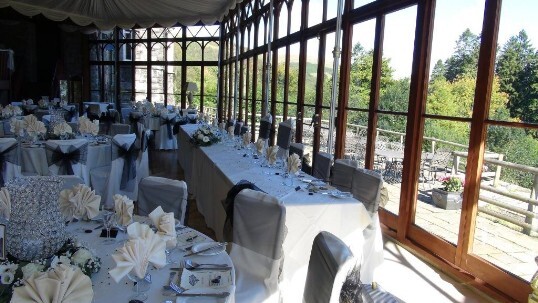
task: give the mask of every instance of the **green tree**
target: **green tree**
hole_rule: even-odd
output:
[[[446,67],[442,61],[442,60],[439,59],[436,63],[432,70],[431,76],[430,78],[430,82],[432,82],[441,77],[441,78],[445,79]]]
[[[466,75],[476,76],[480,42],[480,37],[474,34],[467,28],[459,37],[457,41],[455,50],[452,56],[445,61],[446,69],[445,76],[447,80],[452,81],[461,76]]]

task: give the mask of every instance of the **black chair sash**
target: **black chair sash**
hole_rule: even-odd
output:
[[[271,127],[271,123],[267,121],[261,120],[263,121],[260,121],[259,137],[263,139],[269,139]]]
[[[54,164],[59,167],[58,175],[74,175],[73,167],[72,166],[80,163],[81,164],[86,165],[88,142],[79,147],[70,146],[67,152],[62,151],[60,146],[58,146],[54,149],[47,147],[51,152],[51,158],[49,162],[49,166]]]
[[[144,124],[144,116],[142,115],[136,116],[131,113],[129,116],[129,121],[131,125],[131,129],[135,130],[139,128],[137,126],[138,124],[139,123]]]
[[[1,152],[0,153],[0,186],[4,186],[5,182],[3,174],[4,170],[4,165],[7,161],[16,165],[19,165],[19,160],[17,148],[18,148],[18,144],[14,143],[13,145]]]
[[[163,118],[161,117],[162,120],[161,125],[166,125],[167,129],[167,135],[169,140],[172,140],[173,138],[173,127],[175,123],[175,118],[169,119],[171,118]]]
[[[129,182],[130,181],[136,178],[136,160],[140,149],[133,142],[129,147],[127,143],[120,145],[117,142],[113,141],[112,157],[112,161],[113,161],[119,158],[124,158],[124,163],[122,171],[122,175],[120,185],[120,190],[126,190]]]

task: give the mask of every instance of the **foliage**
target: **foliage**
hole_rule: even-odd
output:
[[[476,76],[480,42],[480,37],[474,34],[467,28],[459,37],[456,43],[456,47],[453,55],[446,60],[445,64],[446,68],[445,77],[448,81],[453,81],[459,77],[466,75]]]
[[[220,141],[220,136],[217,131],[213,130],[212,128],[207,125],[202,125],[192,134],[191,138],[191,142],[196,145],[199,146],[208,146],[212,144],[216,143]]]
[[[530,135],[525,135],[523,130],[518,131],[512,131],[518,135],[518,136],[509,140],[503,148],[502,152],[506,155],[504,160],[507,161],[529,166],[534,167],[538,167],[538,141]],[[531,189],[533,185],[534,175],[530,173],[512,169],[502,168],[501,180],[514,184],[516,184],[526,188]]]
[[[451,176],[447,176],[440,179],[439,180],[443,186],[442,190],[448,192],[457,192],[461,191],[464,185],[464,182],[459,177]]]

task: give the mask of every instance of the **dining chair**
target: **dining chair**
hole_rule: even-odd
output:
[[[363,231],[364,242],[362,256],[363,260],[369,260],[368,264],[361,265],[361,277],[362,281],[371,282],[376,268],[383,262],[383,244],[380,224],[378,211],[380,203],[384,180],[380,174],[372,170],[356,168],[353,173],[351,192],[355,198],[363,204],[370,215],[372,221]]]
[[[314,160],[313,171],[313,176],[321,180],[328,181],[330,177],[330,175],[331,163],[333,159],[332,155],[325,152],[318,152]]]
[[[321,231],[315,238],[312,246],[303,297],[303,302],[308,303],[320,303],[339,302],[340,294],[340,290],[349,270],[356,261],[349,247],[340,239],[334,235],[326,231]]]
[[[445,174],[450,171],[450,163],[453,156],[452,151],[445,149],[438,149],[433,155],[431,159],[425,163],[422,173],[428,183],[434,184],[437,178],[437,174],[441,173]]]
[[[131,126],[131,130],[135,131],[136,130],[139,128],[139,125],[145,126],[145,119],[144,115],[140,112],[130,112],[128,118],[128,120],[124,123],[129,123]]]
[[[164,212],[173,212],[175,218],[179,220],[183,225],[186,224],[187,202],[187,198],[188,192],[186,183],[183,181],[176,180],[160,177],[150,176],[141,180],[138,189],[138,198],[137,202],[138,212],[139,215],[146,216],[153,211],[156,207],[161,206]]]
[[[21,176],[20,155],[20,148],[18,143],[15,138],[0,138],[0,186],[2,186],[9,181],[14,178]]]
[[[244,189],[236,196],[234,204],[233,231],[233,240],[230,253],[235,269],[236,277],[236,284],[235,301],[239,303],[244,302],[280,302],[280,292],[279,288],[283,259],[283,251],[282,247],[286,234],[285,222],[286,216],[286,210],[284,206],[277,198],[262,192],[248,189]]]
[[[332,173],[331,184],[341,191],[347,192],[351,192],[353,174],[356,168],[358,168],[358,162],[350,159],[336,159],[333,166]]]
[[[109,133],[112,137],[118,134],[129,134],[131,131],[131,126],[128,124],[115,123],[111,125],[110,124],[110,129]]]
[[[90,173],[92,186],[98,195],[102,197],[102,203],[107,206],[113,206],[113,194],[119,194],[125,195],[132,200],[136,200],[138,193],[138,185],[136,181],[136,161],[138,154],[138,150],[135,144],[136,134],[120,134],[113,137],[111,144],[111,165],[99,167],[92,169]]]
[[[404,302],[385,290],[377,283],[374,284],[363,284],[361,292],[362,298],[362,302],[365,303],[383,302],[384,303],[395,303]]]
[[[234,136],[240,136],[241,134],[241,130],[243,126],[244,122],[240,121],[236,121],[234,127]]]
[[[176,113],[172,113],[160,118],[161,124],[155,136],[155,148],[165,150],[173,150],[178,149],[177,140],[173,133],[173,128],[175,123]]]
[[[262,190],[251,182],[246,180],[240,180],[229,190],[225,199],[221,201],[223,207],[226,213],[226,218],[223,227],[223,236],[225,241],[229,242],[233,242],[233,220],[234,202],[237,195],[244,189],[249,189],[253,190],[262,191]]]
[[[292,129],[293,127],[291,118],[287,120],[279,123],[277,136],[277,146],[280,146],[277,154],[277,158],[281,158],[280,159],[288,157],[289,151],[290,146],[292,138]]]
[[[86,165],[87,157],[88,141],[85,139],[71,139],[69,140],[49,140],[45,142],[45,149],[50,175],[75,175],[81,177],[84,181],[86,185],[90,186],[90,177]]]
[[[149,164],[149,158],[148,151],[149,139],[151,134],[151,130],[146,130],[142,124],[139,124],[139,129],[137,132],[137,137],[135,142],[136,146],[139,151],[136,162],[136,169],[137,173],[136,178],[137,179],[136,183],[139,184],[141,180],[149,176],[150,175]]]
[[[272,123],[272,116],[269,114],[267,114],[267,115],[260,119],[260,125],[258,138],[260,138],[264,140],[268,140],[270,136],[271,127]]]

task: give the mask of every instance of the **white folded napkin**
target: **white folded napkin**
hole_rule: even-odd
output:
[[[266,156],[267,160],[269,163],[271,165],[275,163],[277,158],[278,146],[275,145],[267,148]]]
[[[155,232],[146,224],[142,224],[138,222],[134,222],[127,227],[127,232],[129,239],[146,238],[150,238],[155,235]]]
[[[127,196],[123,195],[115,194],[113,198],[115,205],[115,212],[118,219],[118,223],[123,226],[129,225],[131,223],[133,216],[134,205],[133,201],[128,198]]]
[[[243,145],[246,146],[249,144],[250,144],[251,138],[252,137],[251,133],[247,132],[245,133],[244,133],[242,137],[243,141]]]
[[[224,131],[226,128],[226,123],[225,122],[221,122],[219,125],[219,128]]]
[[[148,266],[150,262],[155,268],[161,268],[166,265],[165,242],[157,235],[153,234],[147,238],[138,238],[127,241],[124,246],[116,250],[116,252],[111,256],[116,263],[116,267],[108,272],[117,284],[125,275],[132,271],[137,277],[141,279],[145,277]]]
[[[234,137],[234,126],[229,126],[227,130],[229,137],[232,138]]]
[[[93,299],[93,293],[92,284],[90,278],[82,273],[78,267],[60,264],[52,270],[36,273],[24,281],[24,286],[14,288],[13,295],[11,301],[13,303],[24,303],[28,302],[49,303],[66,303],[71,302],[90,303]]]
[[[10,218],[11,208],[10,195],[7,189],[7,188],[4,187],[0,189],[0,216],[4,217],[7,220],[11,219]]]
[[[292,174],[294,174],[298,171],[301,164],[301,162],[300,158],[297,154],[293,154],[289,156],[287,162],[288,168],[288,172]]]
[[[265,149],[265,140],[264,140],[260,138],[260,139],[257,140],[255,144],[257,152],[259,153],[257,154],[262,154],[263,152],[264,147]]]
[[[72,129],[70,125],[65,122],[61,122],[63,123],[56,124],[53,129],[54,136],[55,135],[59,136],[62,135],[70,134],[72,133]]]
[[[79,184],[70,189],[61,190],[59,200],[60,206],[60,210],[65,217],[68,218],[84,219],[86,220],[94,218],[98,214],[101,197],[95,194],[95,191],[91,190],[87,185]]]
[[[165,213],[160,205],[151,212],[148,216],[152,221],[155,226],[156,226],[158,230],[158,234],[161,235],[166,242],[167,247],[174,247],[177,243],[174,214],[173,212]]]

